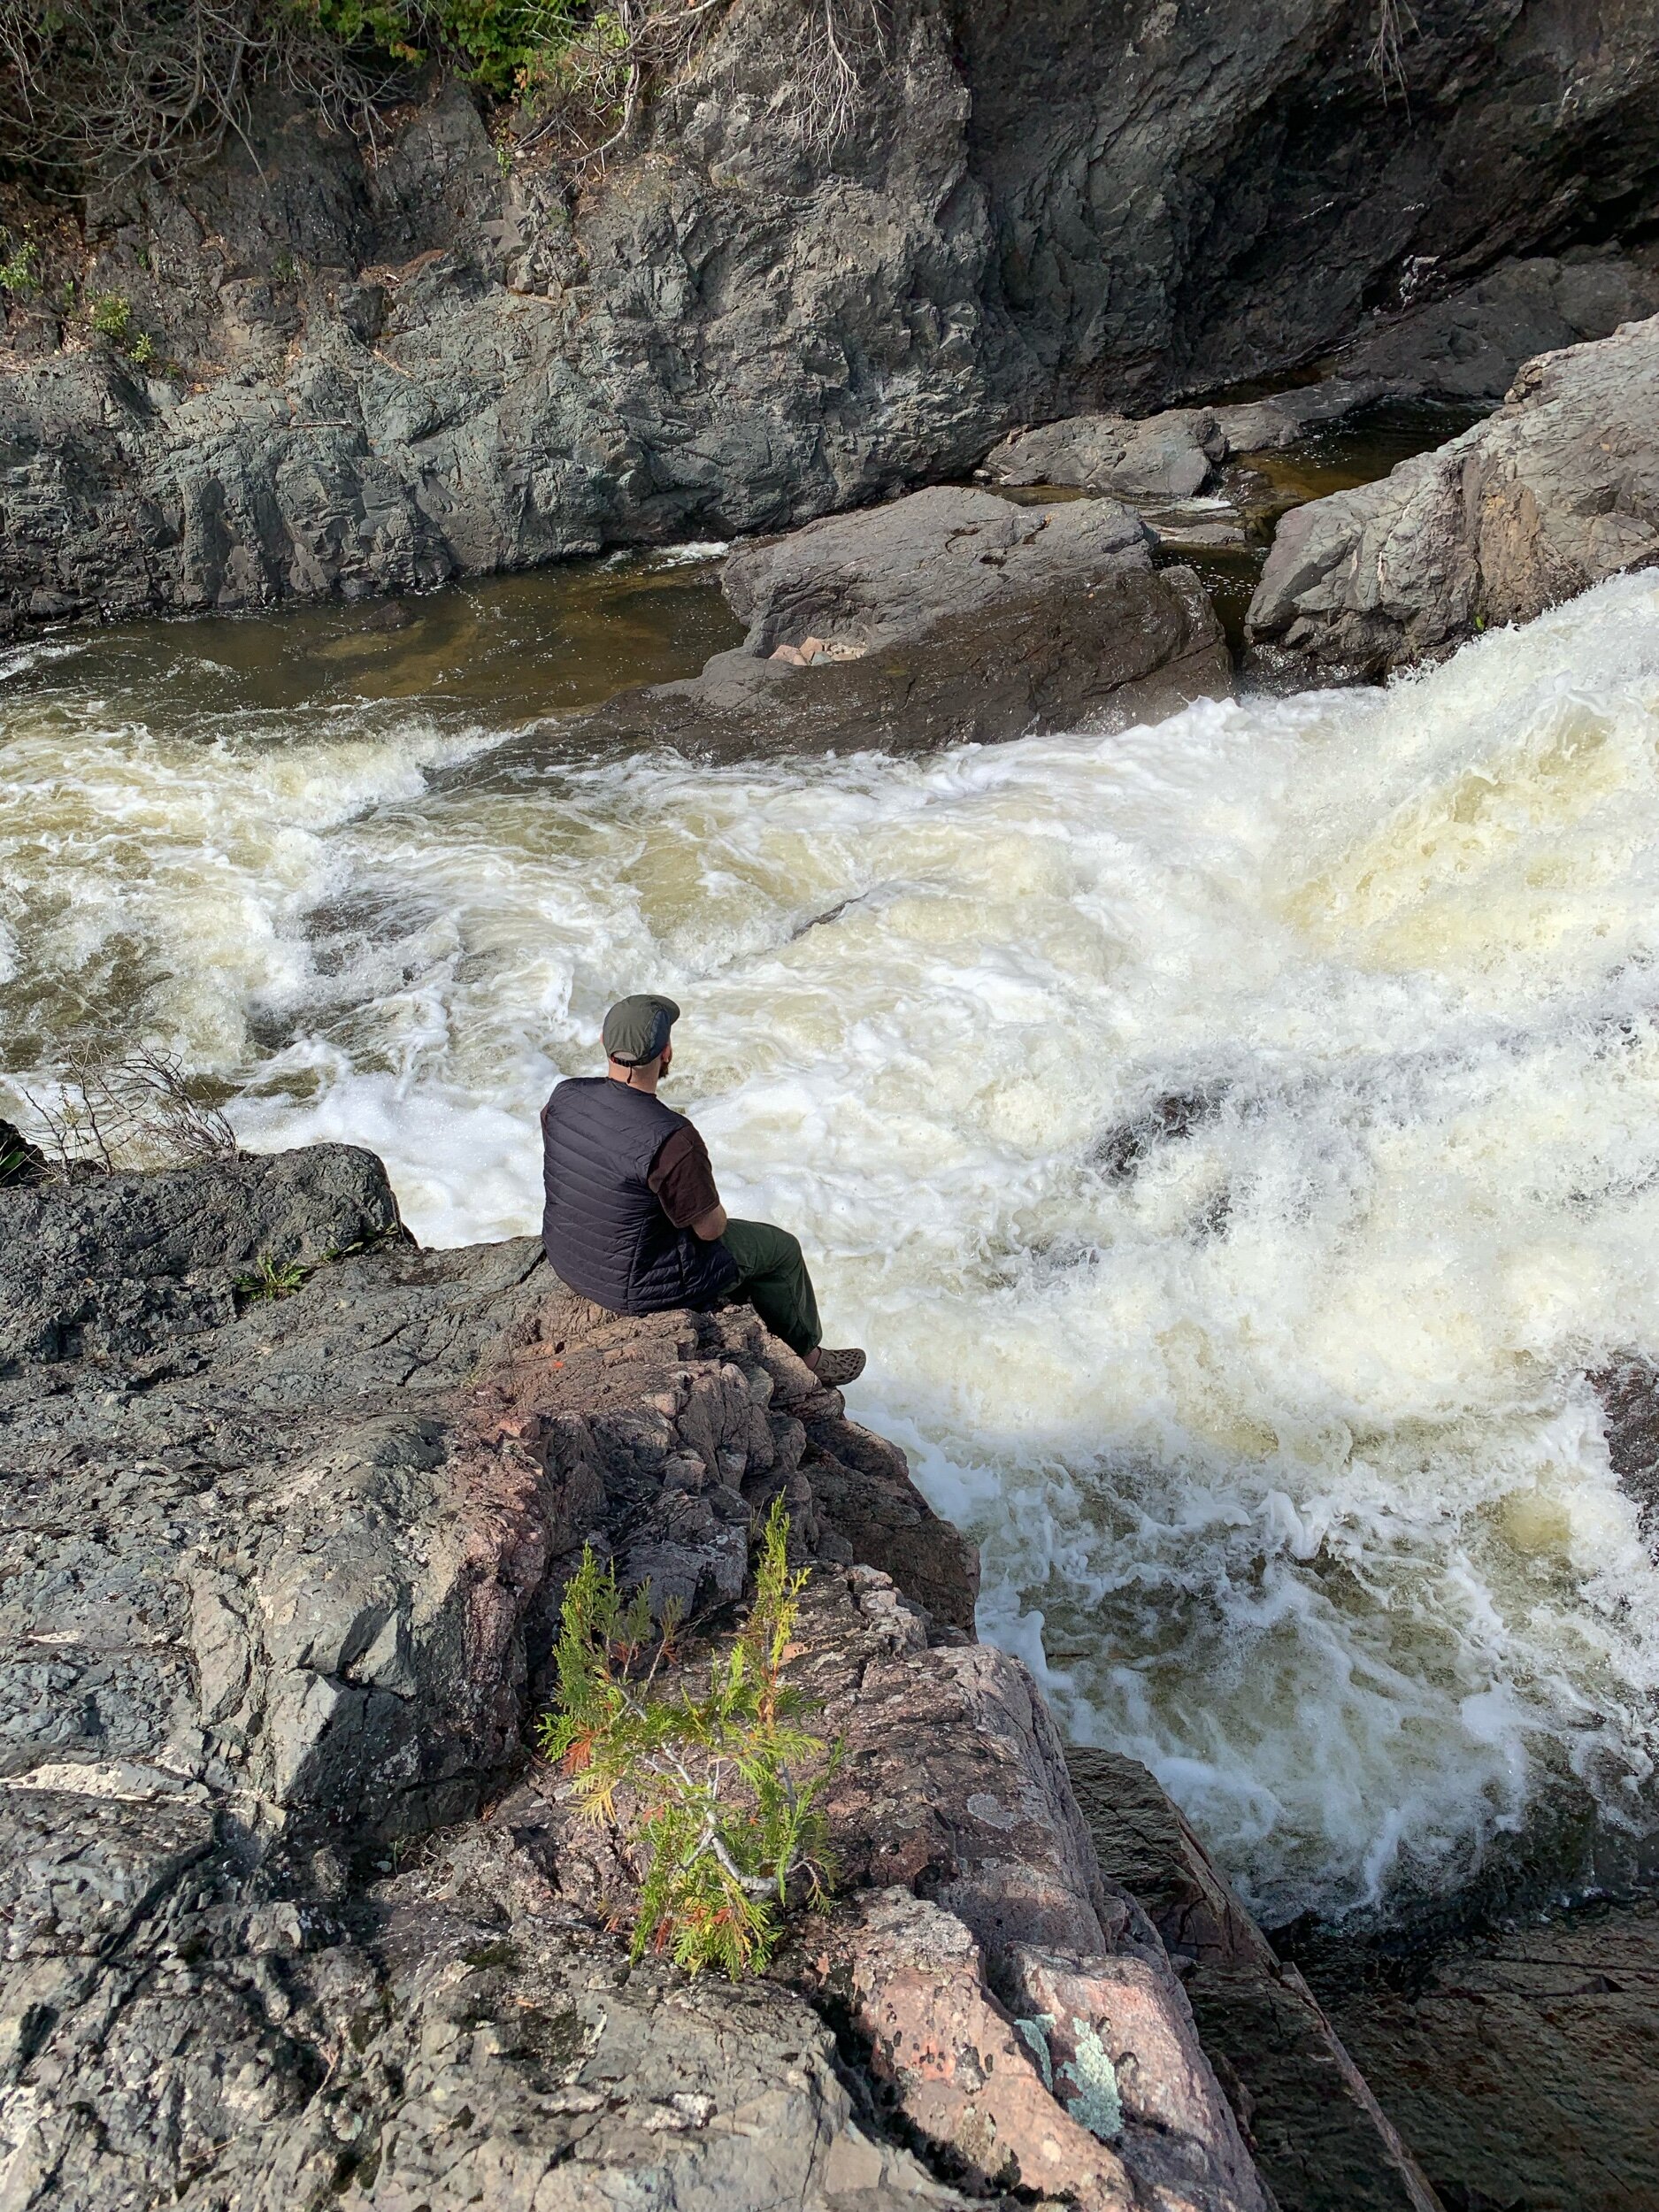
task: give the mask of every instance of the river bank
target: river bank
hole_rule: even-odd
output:
[[[1070,1739],[1125,1747],[1160,1775],[1263,1916],[1388,1910],[1400,1889],[1447,1889],[1551,1805],[1576,1766],[1601,1816],[1628,1819],[1643,1757],[1653,1576],[1582,1377],[1648,1337],[1643,843],[1629,829],[1651,801],[1651,584],[1629,578],[1394,689],[1195,708],[1140,733],[1031,741],[906,763],[547,758],[501,772],[476,695],[447,700],[421,626],[450,603],[417,602],[399,631],[319,614],[227,634],[283,647],[236,670],[221,632],[66,633],[10,696],[11,817],[8,1037],[175,1033],[202,1067],[254,1068],[237,1119],[257,1146],[368,1136],[385,1148],[422,1239],[444,1246],[520,1232],[534,1220],[534,1107],[560,1064],[577,1068],[618,953],[698,1008],[685,1092],[739,1201],[811,1222],[825,1293],[873,1348],[867,1419],[906,1446],[927,1495],[983,1545],[982,1632],[1027,1659]],[[1459,809],[1473,769],[1515,808],[1507,835],[1470,844]],[[719,601],[690,566],[612,581],[678,610]],[[1084,1018],[1115,1045],[1086,1071],[1043,1044]],[[1539,1270],[1574,1286],[1540,1336]],[[1298,884],[1371,883],[1340,903],[1298,904]],[[1551,765],[1594,737],[1589,789]],[[1580,854],[1564,886],[1537,862]]]
[[[1284,501],[1378,471],[1363,417],[1288,446],[1236,444],[1294,411],[1280,396],[1144,420],[1086,417],[1078,465],[1025,466],[1003,488],[1071,518],[1046,538],[982,489],[910,498],[825,528],[838,547],[893,531],[924,582],[952,546],[1001,565],[978,581],[955,652],[924,589],[906,613],[857,553],[826,596],[799,547],[746,547],[744,633],[696,547],[284,617],[98,629],[102,590],[27,598],[0,692],[0,1075],[49,1099],[73,1056],[160,1037],[218,1094],[256,1149],[367,1140],[383,1153],[430,1256],[423,1294],[492,1267],[479,1243],[521,1234],[535,1217],[527,1130],[548,1082],[586,1064],[618,978],[648,974],[697,1009],[681,1068],[737,1202],[810,1223],[826,1293],[873,1348],[872,1418],[909,1450],[928,1508],[961,1525],[983,1549],[978,1620],[1029,1669],[1080,1762],[1133,1755],[1179,1858],[1176,1803],[1413,2116],[1448,2205],[1480,2207],[1486,2180],[1530,2208],[1624,2208],[1633,2168],[1594,2142],[1628,2138],[1610,2035],[1627,2053],[1649,2032],[1586,1915],[1532,1939],[1544,1840],[1571,1830],[1548,1903],[1617,1887],[1608,1847],[1653,1827],[1658,1644],[1644,1473],[1609,1428],[1608,1376],[1646,1371],[1658,1329],[1650,1130],[1655,630],[1651,580],[1618,576],[1522,626],[1482,633],[1651,555],[1645,390],[1651,327],[1596,353],[1637,360],[1589,430],[1616,417],[1636,444],[1595,476],[1586,518],[1571,439],[1551,458],[1574,357],[1387,485],[1302,511],[1272,557],[1307,626],[1264,687],[1262,638],[1240,691],[1194,579],[1249,580]],[[1340,2070],[1285,2026],[1283,1975],[1240,1996],[1227,1980],[1260,1939],[1157,1924],[1240,2124],[1296,2206],[1356,2201],[1349,2143],[1306,2148]],[[418,2016],[442,2040],[452,1993],[415,1987],[383,1930],[410,1922],[480,1950],[517,1942],[548,1905],[520,1852],[569,1853],[543,1809],[518,1807],[542,1844],[471,1838],[465,1869],[505,1915],[511,1938],[422,1918],[450,1909],[423,1874],[357,1892],[374,1927],[350,1956],[326,1933],[326,1970]],[[1486,405],[1504,357],[1486,300],[1398,317],[1378,334],[1402,361],[1439,361],[1422,392]],[[1424,667],[1386,689],[1283,694],[1310,678],[1304,644],[1365,615],[1363,641],[1446,614]],[[326,560],[298,582],[233,561],[215,591],[226,605],[299,591],[350,595],[383,577],[335,527],[358,494],[330,478],[316,511]],[[1632,296],[1628,259],[1598,254],[1494,287],[1506,331]],[[1059,681],[976,718],[1024,561]],[[846,2188],[916,2191],[878,2130],[814,2076]],[[563,2018],[563,1988],[585,2036],[608,1968],[536,1953],[534,1985],[488,1994]],[[1544,2006],[1590,2001],[1583,2036],[1551,2047],[1557,2094],[1517,2122]],[[239,1924],[224,1939],[228,1982],[334,2002],[310,1966],[272,1968]],[[703,742],[695,717],[733,666],[764,703],[729,741]],[[866,679],[902,690],[929,662],[945,700],[911,733]],[[1471,1928],[1470,1873],[1517,1858],[1528,1875]],[[1156,718],[1125,688],[1202,659],[1201,678]],[[1132,670],[1108,664],[1137,619],[1187,610]],[[1280,2033],[1294,2126],[1247,2061]],[[1480,2093],[1436,2053],[1465,2054],[1484,2006],[1489,2077]],[[823,1969],[880,2022],[885,1997],[856,1961]],[[1426,1899],[1432,1932],[1409,1967],[1386,1957]],[[1446,491],[1478,480],[1521,536]],[[1411,588],[1389,607],[1395,541],[1417,549]],[[1327,533],[1329,557],[1292,579],[1300,531]],[[988,1983],[1011,1992],[998,1940],[979,1931]],[[910,1974],[941,1930],[905,1918]],[[869,1956],[894,1963],[894,1927],[871,1922]],[[983,2006],[978,1967],[938,1995]]]

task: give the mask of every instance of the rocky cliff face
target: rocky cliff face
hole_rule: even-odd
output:
[[[1146,409],[1182,393],[1276,370],[1353,335],[1364,316],[1516,251],[1612,234],[1647,206],[1659,159],[1658,57],[1644,5],[1563,0],[1544,12],[1505,0],[1427,0],[1402,46],[1402,86],[1376,63],[1371,12],[1350,0],[1257,7],[898,0],[854,131],[826,152],[809,153],[779,125],[794,29],[785,0],[738,0],[688,79],[663,91],[641,144],[597,186],[576,194],[533,160],[501,165],[472,99],[452,86],[407,119],[377,164],[298,111],[268,109],[210,171],[173,189],[150,183],[88,209],[88,286],[120,294],[186,377],[151,376],[105,351],[58,352],[51,319],[17,310],[0,396],[0,619],[269,604],[288,595],[360,595],[685,533],[769,529],[970,467],[1011,424],[1102,405]]]

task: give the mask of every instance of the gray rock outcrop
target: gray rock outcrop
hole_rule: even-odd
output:
[[[1383,481],[1310,503],[1283,518],[1249,611],[1249,634],[1325,667],[1371,674],[1449,650],[1478,627],[1524,621],[1610,575],[1659,560],[1659,316],[1599,342],[1544,356],[1525,366],[1504,404],[1492,418],[1439,449],[1402,463]]]
[[[371,1155],[323,1148],[146,1175],[36,1180],[0,1190],[0,2190],[8,2207],[255,2212],[325,2203],[394,2208],[662,2202],[688,2212],[895,2212],[966,2206],[977,2177],[1127,2212],[1266,2212],[1267,2202],[1157,1934],[1097,1864],[1041,1695],[1018,1662],[972,1641],[972,1551],[925,1506],[902,1463],[744,1310],[618,1320],[566,1292],[530,1240],[440,1253],[415,1248]],[[793,1664],[842,1749],[830,1801],[839,1900],[764,1980],[737,1987],[626,1958],[613,1926],[640,1876],[626,1830],[580,1816],[568,1780],[526,1754],[563,1583],[585,1541],[691,1611],[686,1667],[744,1587],[754,1517],[781,1494],[811,1575]],[[918,2017],[902,1948],[919,1942],[937,1963],[957,2104],[948,2112],[917,2083],[906,2039]],[[1064,1988],[1071,2039],[1043,2063],[1018,2021]],[[1066,2065],[1093,2064],[1089,2099],[1063,2101]]]
[[[1040,730],[1120,726],[1233,690],[1232,664],[1220,624],[1198,579],[1187,568],[1154,568],[1152,535],[1127,509],[1104,499],[1024,508],[987,491],[941,487],[738,549],[725,565],[722,589],[749,632],[743,645],[711,657],[697,678],[622,695],[576,726],[584,744],[628,749],[669,741],[682,750],[731,758],[776,749],[929,750],[949,743],[1002,741]]]
[[[824,519],[789,535],[740,546],[725,563],[721,588],[734,613],[748,626],[742,651],[761,659],[816,634],[834,653],[860,654],[889,643],[917,640],[949,616],[971,615],[994,621],[1005,603],[1076,583],[1094,584],[1121,569],[1149,567],[1147,533],[1129,511],[1105,500],[1025,510],[985,492],[940,487],[856,515]]]
[[[680,534],[775,530],[916,482],[966,472],[1010,425],[1106,408],[1140,411],[1286,367],[1339,344],[1420,280],[1425,262],[1449,283],[1503,257],[1640,222],[1659,173],[1659,56],[1644,12],[1563,0],[1548,38],[1509,0],[1439,0],[1418,8],[1401,53],[1409,99],[1382,79],[1370,17],[1348,0],[1104,11],[1082,0],[900,0],[849,130],[826,149],[789,128],[799,16],[781,0],[737,0],[691,73],[659,95],[637,145],[580,191],[535,158],[502,165],[472,98],[453,85],[402,119],[375,160],[295,108],[268,104],[204,173],[95,196],[85,210],[86,251],[35,300],[11,300],[0,398],[0,619],[264,606],[291,596],[363,595]],[[57,306],[66,275],[88,296],[117,295],[179,377],[156,374],[97,345]]]
[[[1283,1963],[1150,1773],[1133,1759],[1080,1747],[1067,1753],[1069,1772],[1104,1875],[1132,1894],[1149,1917],[1179,1972],[1205,2048],[1233,2097],[1263,2177],[1281,2206],[1340,2205],[1345,2212],[1441,2212],[1435,2191],[1295,1967]]]
[[[1659,313],[1659,261],[1650,250],[1635,255],[1601,251],[1569,256],[1523,257],[1503,264],[1474,283],[1427,300],[1369,331],[1339,357],[1341,377],[1363,383],[1377,381],[1394,396],[1494,404],[1503,398],[1524,364],[1536,356],[1609,336],[1624,324]]]
[[[1249,401],[1167,410],[1137,419],[1120,413],[1086,413],[1014,431],[989,451],[977,473],[997,485],[1074,488],[1134,502],[1156,511],[1223,488],[1228,462],[1300,444],[1387,401],[1431,401],[1483,406],[1501,401],[1525,361],[1539,353],[1608,336],[1627,321],[1659,311],[1659,265],[1651,257],[1598,250],[1563,260],[1542,257],[1509,262],[1490,276],[1383,321],[1337,357],[1336,373]]]

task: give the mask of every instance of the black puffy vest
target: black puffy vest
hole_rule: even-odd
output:
[[[571,1288],[613,1312],[639,1315],[684,1306],[707,1308],[730,1289],[736,1279],[736,1266],[721,1241],[700,1240],[690,1228],[675,1229],[646,1179],[651,1164],[665,1140],[687,1124],[651,1094],[602,1077],[564,1080],[556,1087],[541,1114],[544,1147],[543,1247],[555,1271]]]

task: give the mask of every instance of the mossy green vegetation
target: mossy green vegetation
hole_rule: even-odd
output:
[[[654,1629],[649,1587],[625,1602],[611,1563],[601,1563],[589,1546],[565,1595],[557,1648],[558,1703],[541,1725],[541,1749],[572,1778],[585,1814],[597,1823],[615,1823],[643,1869],[630,1955],[662,1952],[692,1973],[717,1964],[733,1980],[766,1965],[795,1908],[820,1904],[833,1881],[823,1800],[836,1754],[804,1724],[810,1709],[803,1692],[785,1678],[807,1573],[787,1564],[788,1516],[775,1501],[762,1533],[753,1605],[735,1639],[702,1668],[679,1668],[679,1624],[671,1613]]]
[[[14,244],[8,234],[0,231],[0,291],[19,298],[26,298],[39,293],[41,287],[38,268],[38,251],[34,243],[27,239]]]

